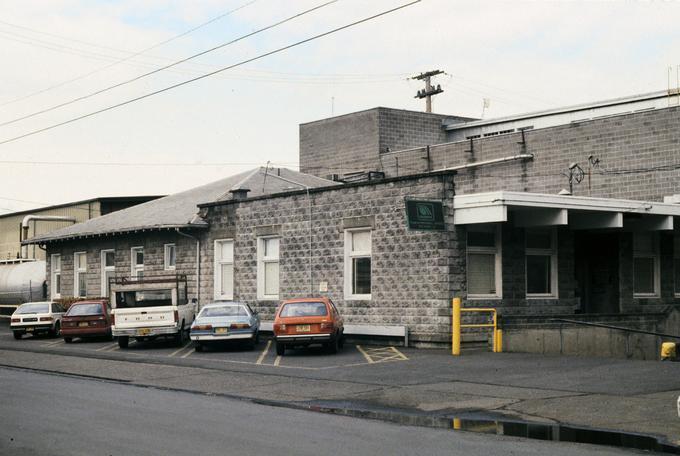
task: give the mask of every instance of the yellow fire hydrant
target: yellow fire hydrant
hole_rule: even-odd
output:
[[[661,352],[660,357],[662,361],[676,361],[676,343],[670,342],[663,342],[661,345]]]

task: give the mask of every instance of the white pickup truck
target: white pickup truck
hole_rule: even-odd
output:
[[[174,275],[126,279],[112,279],[110,286],[112,310],[112,335],[117,337],[119,348],[127,348],[131,337],[138,341],[150,340],[159,337],[171,337],[177,345],[182,345],[188,338],[188,333],[197,312],[197,306],[196,301],[189,303],[187,297],[186,275]]]

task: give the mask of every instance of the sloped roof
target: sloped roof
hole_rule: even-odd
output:
[[[336,182],[283,168],[266,168],[261,167],[241,173],[204,185],[118,211],[25,240],[22,244],[32,244],[85,237],[106,235],[144,230],[157,230],[179,228],[207,227],[207,223],[198,216],[198,204],[229,200],[234,197],[230,190],[249,189],[247,197],[255,197],[309,187],[320,187],[340,185]]]

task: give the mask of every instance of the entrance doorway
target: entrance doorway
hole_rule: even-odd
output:
[[[580,313],[620,313],[619,296],[619,233],[607,233],[577,232],[575,236],[575,277],[577,281],[577,293],[581,300]]]

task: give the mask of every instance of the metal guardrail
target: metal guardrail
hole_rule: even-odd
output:
[[[497,312],[495,308],[462,308],[460,297],[452,299],[452,355],[459,356],[461,348],[461,328],[493,328],[492,337],[492,352],[497,353],[502,352],[502,331],[497,328]],[[462,312],[481,313],[490,313],[492,317],[492,322],[483,324],[462,324],[461,316]]]
[[[586,322],[577,320],[565,319],[549,319],[549,321],[568,323],[573,324],[577,324],[587,326],[600,327],[610,329],[623,331],[637,333],[669,338],[680,339],[680,335],[674,335],[662,333],[651,331],[640,330],[636,329],[604,324],[600,323]]]

